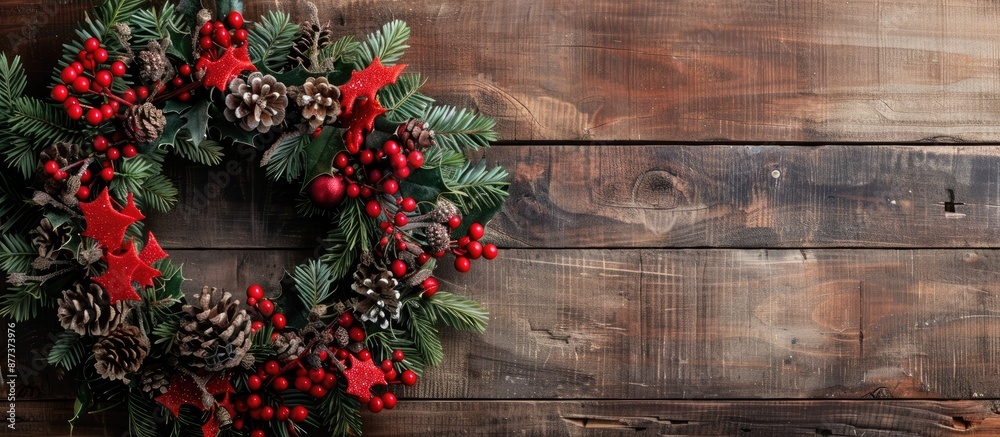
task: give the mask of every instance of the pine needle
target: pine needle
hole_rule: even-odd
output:
[[[395,20],[383,25],[381,29],[371,34],[365,42],[358,47],[355,53],[356,58],[354,62],[355,69],[362,70],[372,63],[375,58],[379,58],[382,65],[394,65],[403,55],[405,51],[410,46],[406,44],[410,36],[410,29],[402,20]]]

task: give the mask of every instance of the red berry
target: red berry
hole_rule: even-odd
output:
[[[276,377],[272,382],[272,387],[274,390],[279,392],[288,389],[289,383],[287,379],[283,377]]]
[[[62,170],[58,170],[53,176],[53,178],[60,181],[65,180],[66,180],[69,176],[68,172]]]
[[[70,96],[68,97],[67,97],[63,103],[63,107],[67,109],[67,111],[70,107],[75,106],[79,107],[80,105],[79,101],[76,97]],[[67,89],[67,94],[68,92],[68,87]]]
[[[385,194],[393,195],[397,193],[399,189],[399,183],[394,179],[386,179],[382,184],[382,189]]]
[[[394,155],[390,155],[389,161],[391,166],[395,169],[399,169],[407,166],[408,161],[405,155],[399,154]]]
[[[231,33],[231,35],[234,45],[239,46],[246,42],[249,36],[248,32],[244,29],[239,29]]]
[[[112,108],[115,113],[120,109],[120,103],[117,101],[116,101],[113,100],[108,103]]]
[[[269,421],[274,418],[275,410],[270,406],[263,406],[260,410],[260,420]]]
[[[101,110],[98,108],[90,108],[85,115],[85,119],[87,123],[93,126],[96,126],[103,122],[104,119]]]
[[[485,231],[484,226],[479,223],[472,223],[469,228],[467,233],[469,237],[473,240],[480,240],[484,235]]]
[[[238,29],[242,28],[244,24],[244,20],[242,14],[237,11],[233,11],[228,14],[226,18],[226,22],[229,28],[234,29]]]
[[[343,361],[347,359],[349,355],[348,351],[344,349],[338,349],[335,353],[335,358],[338,360]]]
[[[483,257],[488,260],[494,260],[498,255],[498,249],[496,245],[491,243],[489,243],[483,246]]]
[[[213,40],[211,36],[202,36],[199,40],[199,47],[203,50],[211,50],[214,46]]]
[[[287,406],[281,405],[283,406],[279,406],[275,413],[275,419],[279,421],[285,421],[289,419],[291,411]]]
[[[398,349],[393,352],[393,360],[400,362],[404,360],[405,359],[405,355],[403,351]]]
[[[111,71],[107,70],[100,70],[95,74],[94,81],[98,84],[103,87],[107,87],[111,85],[113,78]]]
[[[105,153],[108,159],[114,161],[119,159],[121,155],[121,153],[117,148],[113,147],[109,147]]]
[[[275,308],[273,302],[268,299],[263,299],[258,302],[257,307],[258,311],[264,316],[271,316]]]
[[[271,322],[274,327],[278,329],[285,329],[287,322],[286,318],[283,314],[280,313],[272,315]]]
[[[146,99],[149,95],[149,91],[147,87],[145,86],[141,86],[136,89],[136,94],[139,99]]]
[[[251,331],[254,333],[262,329],[263,329],[264,325],[262,321],[254,321],[251,326]]]
[[[262,384],[262,378],[257,375],[252,375],[248,377],[247,383],[249,390],[256,391],[260,389]]]
[[[308,416],[308,411],[305,407],[300,405],[301,406],[296,406],[292,409],[290,417],[293,422],[302,422],[306,420]]]
[[[401,381],[404,385],[408,386],[412,386],[416,384],[418,376],[411,370],[405,370],[401,375]]]
[[[177,95],[177,99],[182,102],[186,102],[190,100],[192,96],[191,91],[187,91]]]
[[[372,199],[368,201],[365,208],[366,212],[370,217],[374,218],[379,216],[381,212],[381,206],[377,200]]]
[[[410,197],[406,197],[408,198],[403,198],[400,207],[403,211],[408,212],[412,212],[416,210],[417,204],[415,200]]]
[[[394,222],[395,226],[399,227],[406,226],[408,223],[408,218],[405,214],[401,212],[397,212],[397,213],[394,218]]]
[[[365,149],[360,151],[358,156],[359,162],[363,165],[370,165],[374,160],[374,155],[371,150]]]
[[[392,381],[396,379],[398,375],[396,370],[394,369],[391,370],[385,374],[385,377],[387,381]]]
[[[448,221],[448,226],[453,229],[454,229],[458,228],[461,224],[461,217],[457,216],[452,216]]]
[[[454,267],[456,271],[463,273],[468,272],[471,268],[471,261],[467,258],[463,256],[460,256],[455,258]]]
[[[263,430],[259,429],[255,429],[251,432],[250,436],[253,437],[266,437],[266,433]]]
[[[356,326],[349,329],[349,336],[352,341],[357,342],[361,342],[365,340],[366,336],[365,331],[360,327]]]
[[[393,365],[391,360],[388,359],[384,360],[380,363],[380,368],[385,372],[387,372],[393,368]]]
[[[397,404],[397,398],[392,392],[388,392],[383,394],[381,398],[386,409],[393,409]]]
[[[134,145],[130,144],[127,144],[122,150],[122,155],[126,158],[130,158],[134,157],[138,154],[138,150],[137,149]]]
[[[186,77],[191,75],[192,71],[192,70],[189,64],[182,64],[182,65],[178,67],[178,72],[181,76]]]
[[[382,173],[380,170],[376,169],[371,169],[368,173],[368,181],[372,183],[373,184],[378,183],[379,179],[380,181],[382,177]]]
[[[368,186],[363,186],[362,188],[361,186],[360,196],[365,199],[370,199],[374,194],[374,193],[371,188],[367,187]]]
[[[246,299],[246,303],[247,305],[252,307],[256,306],[258,301],[254,298],[250,297]]]
[[[402,179],[406,179],[410,174],[410,168],[406,167],[400,167],[402,168],[398,168],[394,169],[394,173],[397,178]]]
[[[73,80],[72,85],[73,91],[78,94],[82,94],[90,91],[90,81],[87,77],[79,76]]]
[[[77,71],[78,75],[84,71],[84,67],[82,63],[78,61],[74,61],[69,65],[74,68],[73,69]]]
[[[204,24],[199,30],[199,35],[204,36],[209,35],[213,32],[214,28],[214,24],[210,21]]]
[[[123,99],[127,102],[131,103],[135,103],[137,99],[137,96],[135,91],[131,89],[127,89],[123,94]]]
[[[329,371],[324,377],[321,383],[323,387],[329,390],[333,388],[336,384],[337,380],[336,375]]]
[[[413,151],[408,154],[408,159],[409,163],[412,168],[421,168],[424,163],[424,157],[422,153],[418,151]]]
[[[314,369],[308,369],[308,375],[309,379],[314,383],[321,383],[327,374],[323,368],[316,368]]]
[[[422,266],[428,262],[431,258],[430,254],[425,253],[421,253],[417,258],[417,263]]]
[[[476,241],[472,241],[466,246],[467,256],[474,260],[479,259],[483,252],[483,246],[480,242]]]
[[[115,173],[113,168],[111,167],[107,167],[103,169],[102,170],[100,174],[101,179],[105,181],[106,182],[111,182],[111,181],[114,177]]]
[[[57,162],[53,160],[49,160],[44,164],[43,168],[45,173],[51,176],[56,174],[60,169],[60,168]]]
[[[278,332],[273,332],[270,338],[271,342],[275,342],[280,336]]]
[[[175,76],[171,81],[171,85],[178,88],[182,86],[183,86],[184,82],[183,78],[179,76]]]
[[[383,410],[384,404],[382,398],[377,396],[371,398],[368,404],[369,410],[374,413],[378,413]]]
[[[281,367],[275,360],[270,360],[265,363],[264,369],[266,374],[273,376],[280,373]]]
[[[408,268],[405,262],[397,259],[397,260],[393,261],[391,265],[391,270],[397,278],[404,276],[407,272]]]
[[[300,376],[295,379],[294,383],[294,387],[298,390],[304,392],[308,392],[313,385],[312,381],[308,377]]]
[[[90,60],[90,55],[86,55],[85,58],[81,62],[86,70],[92,71],[94,70],[96,66],[95,62],[91,59]]]
[[[110,66],[109,70],[112,75],[116,77],[122,77],[126,72],[126,65],[121,61],[114,61]]]
[[[349,165],[349,158],[347,154],[343,152],[338,152],[335,156],[332,163],[333,166],[338,169],[343,169]]]
[[[89,170],[91,169],[86,169],[88,170],[85,170],[80,179],[81,183],[85,184],[89,183],[92,179],[93,177],[93,173]]]
[[[363,349],[357,353],[358,358],[363,361],[368,361],[372,359],[372,356],[370,351],[366,349]]]
[[[264,289],[258,284],[252,284],[247,288],[246,295],[250,297],[254,298],[258,300],[263,299],[264,295]]]
[[[361,191],[361,187],[356,184],[352,183],[347,186],[346,191],[347,196],[351,198],[356,198],[360,195]]]
[[[246,399],[246,404],[250,409],[254,409],[259,408],[262,404],[262,400],[260,396],[256,394],[250,394]]]
[[[346,328],[350,327],[354,322],[354,318],[352,314],[348,312],[344,312],[339,316],[337,321],[340,326]]]
[[[242,418],[237,418],[239,419],[234,419],[232,425],[234,429],[240,430],[244,427],[244,422]]]
[[[406,251],[408,246],[407,245],[404,241],[400,240],[398,240],[395,245],[397,250],[401,252]]]
[[[399,154],[401,150],[400,144],[394,140],[389,140],[383,143],[382,149],[385,154],[389,156],[393,156]]]
[[[439,283],[434,277],[430,277],[421,282],[421,287],[423,291],[422,297],[429,298],[437,292],[439,288]]]
[[[457,242],[458,247],[463,248],[467,246],[471,241],[471,239],[467,236],[462,236]]]
[[[62,82],[66,84],[70,84],[79,76],[79,72],[71,66],[67,66],[62,70],[61,74],[61,78]]]
[[[223,47],[231,47],[231,38],[229,32],[224,28],[216,28],[213,37],[214,42],[218,44]]]
[[[447,252],[443,250],[434,253],[431,255],[435,258],[442,258],[446,253]]]
[[[86,39],[83,45],[85,52],[93,52],[98,49],[99,49],[101,45],[100,41],[97,38],[91,37]]]
[[[309,390],[310,395],[316,398],[321,398],[327,394],[328,390],[321,385],[313,385]]]
[[[108,140],[104,137],[98,134],[93,140],[92,144],[95,151],[99,152],[103,152],[107,149],[109,144]]]
[[[104,121],[107,121],[113,119],[115,115],[115,111],[113,107],[109,104],[101,105],[100,110]]]
[[[109,59],[109,54],[106,49],[100,48],[93,52],[93,59],[96,63],[100,64],[105,62]]]

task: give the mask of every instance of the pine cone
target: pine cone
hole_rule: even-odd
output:
[[[109,295],[100,285],[92,283],[86,288],[77,282],[72,288],[63,291],[63,297],[58,300],[57,315],[63,328],[75,331],[80,335],[101,336],[108,335],[118,327],[126,310],[124,300],[111,305]]]
[[[234,299],[230,293],[221,291],[216,288],[204,287],[201,293],[193,295],[198,304],[185,304],[182,308],[183,313],[177,335],[179,356],[183,363],[196,368],[204,368],[209,371],[219,371],[239,365],[251,346],[252,342],[250,329],[252,321],[246,311],[240,307],[240,302]]]
[[[343,348],[347,346],[350,342],[349,331],[345,328],[338,326],[335,332],[335,340],[337,347]]]
[[[169,387],[170,379],[169,375],[165,372],[163,368],[158,368],[149,371],[145,371],[141,374],[139,386],[144,393],[150,394],[155,397],[167,392]]]
[[[167,121],[162,111],[149,102],[139,105],[134,105],[127,109],[124,123],[126,134],[135,141],[141,143],[151,142],[160,137],[166,125]]]
[[[297,358],[301,353],[305,351],[305,346],[302,341],[302,340],[295,332],[284,332],[277,337],[274,341],[274,345],[277,359],[280,363],[287,363]]]
[[[398,319],[401,307],[399,302],[400,294],[397,289],[398,281],[393,277],[393,273],[375,261],[370,254],[363,254],[358,269],[353,276],[355,282],[352,285],[352,289],[363,297],[354,303],[354,310],[360,314],[360,319],[365,322],[379,323],[382,329],[388,328],[390,319]]]
[[[231,81],[229,87],[229,93],[225,99],[227,107],[223,113],[230,122],[240,122],[240,126],[245,130],[250,131],[257,130],[262,133],[268,132],[272,126],[278,125],[283,121],[288,101],[286,87],[273,76],[263,74],[259,72],[252,72],[246,79],[236,78]]]
[[[95,362],[95,367],[99,375],[106,379],[120,380],[128,384],[129,380],[125,375],[138,371],[149,350],[150,345],[147,337],[136,326],[126,325],[120,327],[109,335],[98,341],[93,347]]]
[[[451,233],[447,227],[439,223],[433,223],[425,229],[427,240],[431,253],[446,251],[450,247]]]
[[[316,60],[319,50],[333,42],[333,34],[328,23],[324,25],[313,24],[307,21],[299,25],[303,33],[293,45],[288,56],[289,63],[302,65],[304,69],[309,70],[312,65]]]
[[[38,249],[39,257],[52,261],[72,255],[73,251],[64,247],[70,240],[70,226],[62,225],[57,228],[53,226],[49,219],[43,217],[40,222],[39,226],[33,231],[35,235],[32,240],[33,245]]]
[[[150,40],[147,45],[147,49],[139,52],[138,59],[141,65],[140,74],[141,78],[150,83],[160,81],[164,79],[169,79],[174,76],[174,71],[166,53],[166,48],[157,40]]]
[[[51,160],[56,162],[61,169],[72,163],[79,161],[82,157],[82,152],[80,146],[76,144],[62,142],[58,142],[42,150],[39,156],[38,168],[43,168],[45,163]],[[79,188],[79,183],[75,184],[75,188],[66,181],[59,181],[52,177],[49,177],[45,180],[44,189],[47,194],[66,203],[66,198],[70,198],[75,199],[76,190]],[[69,206],[75,206],[76,202],[70,202]]]
[[[397,128],[396,135],[400,138],[401,142],[408,151],[421,150],[436,146],[437,144],[434,131],[430,129],[429,124],[421,120],[415,118],[411,118]]]
[[[302,108],[302,117],[308,121],[310,126],[314,129],[324,124],[332,124],[340,113],[340,91],[338,87],[329,83],[326,77],[308,78],[301,87],[290,87],[294,92],[296,104]]]
[[[440,200],[437,205],[429,214],[432,221],[439,223],[447,223],[451,217],[458,215],[458,208],[447,200]]]

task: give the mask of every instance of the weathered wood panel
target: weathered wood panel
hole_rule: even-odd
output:
[[[511,198],[489,229],[491,238],[509,247],[999,247],[1000,233],[993,231],[1000,221],[1000,149],[990,146],[727,146],[723,145],[561,146],[523,146],[495,146],[484,153],[489,162],[505,166],[511,173]],[[251,149],[232,153],[218,169],[188,168],[171,173],[182,187],[181,204],[169,215],[152,215],[150,226],[166,246],[190,248],[233,247],[318,247],[326,221],[296,217],[293,204],[297,186],[266,181]]]
[[[443,274],[443,287],[481,301],[491,312],[491,324],[484,336],[445,330],[446,359],[442,367],[432,369],[420,384],[402,392],[408,397],[460,399],[562,399],[859,398],[878,395],[899,398],[998,398],[1000,387],[995,382],[1000,366],[1000,317],[1000,291],[995,272],[1000,270],[1000,252],[943,250],[507,250],[496,261],[474,265],[474,275]],[[237,291],[256,281],[275,293],[281,269],[291,267],[309,253],[280,251],[177,251],[171,254],[184,263],[190,292],[207,284]]]
[[[508,140],[614,140],[889,141],[895,142],[931,140],[990,141],[1000,140],[997,69],[1000,7],[993,3],[971,0],[953,2],[777,0],[746,2],[713,1],[519,0],[500,2],[488,0],[417,0],[384,2],[317,0],[323,19],[332,20],[336,34],[367,34],[389,19],[400,18],[414,25],[412,47],[405,61],[431,79],[426,92],[445,103],[474,107],[498,119],[501,138]],[[0,7],[0,49],[27,57],[38,87],[48,76],[53,55],[91,2],[74,0],[59,5],[41,0],[1,1]],[[292,11],[297,19],[307,19],[301,2],[253,0],[246,2],[250,18],[272,7]]]
[[[396,409],[375,415],[366,412],[364,436],[484,435],[563,436],[798,436],[855,436],[896,437],[993,436],[1000,433],[1000,422],[995,401],[915,401],[881,400],[841,401],[819,400],[793,401],[653,401],[649,400],[591,401],[426,401],[402,399]],[[50,402],[22,402],[17,406],[18,418],[17,431],[26,435],[66,435],[69,431],[64,419],[71,415],[72,403],[64,401]],[[72,435],[79,437],[118,437],[124,424],[122,415],[104,414],[84,419]]]

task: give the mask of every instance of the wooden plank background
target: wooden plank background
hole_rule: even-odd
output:
[[[316,2],[339,34],[365,34],[392,18],[406,19],[413,28],[412,47],[405,60],[429,79],[427,92],[445,103],[472,107],[497,118],[502,143],[482,153],[511,171],[511,199],[487,233],[505,249],[498,261],[477,264],[471,275],[446,274],[446,287],[481,301],[491,310],[491,327],[483,336],[445,332],[446,362],[405,392],[397,410],[367,417],[366,435],[776,435],[1000,435],[1000,147],[1000,59],[1000,3],[983,1],[865,0],[856,1],[762,0],[753,2],[632,0],[378,1],[323,0]],[[190,167],[169,173],[181,186],[182,203],[172,214],[153,217],[150,227],[184,266],[192,288],[207,284],[238,290],[255,281],[274,286],[280,274],[315,251],[320,223],[295,217],[286,184],[267,182],[254,159],[232,152],[237,174]],[[0,1],[0,49],[24,56],[40,91],[59,47],[90,2]],[[37,375],[19,385],[18,415],[26,435],[65,435],[71,407],[58,381]],[[90,417],[75,436],[120,436],[120,415]],[[275,7],[305,18],[301,2],[248,0],[248,18]],[[45,349],[41,338],[28,354]]]

